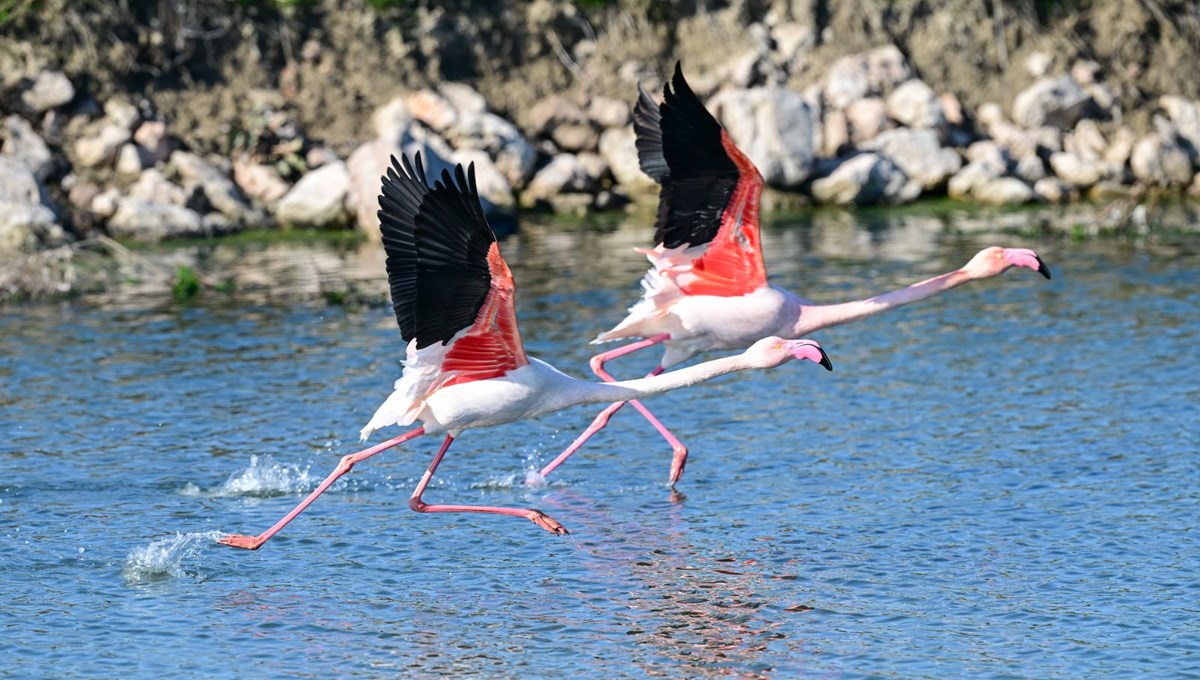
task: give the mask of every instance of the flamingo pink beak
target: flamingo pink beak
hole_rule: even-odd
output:
[[[1003,256],[1006,262],[1014,266],[1024,267],[1036,271],[1041,274],[1047,279],[1051,279],[1051,272],[1047,266],[1033,250],[1020,248],[1006,248],[1003,252]]]
[[[833,370],[832,363],[823,349],[819,344],[811,340],[795,340],[787,342],[787,348],[794,359],[801,360],[808,360],[821,365],[829,371]]]

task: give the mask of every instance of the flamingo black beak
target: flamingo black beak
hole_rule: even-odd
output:
[[[1052,278],[1050,270],[1048,267],[1040,257],[1041,256],[1035,256],[1037,260],[1038,264],[1037,272],[1044,276],[1048,280]]]
[[[828,371],[833,371],[832,363],[823,348],[818,347],[821,357],[820,365],[824,367]]]

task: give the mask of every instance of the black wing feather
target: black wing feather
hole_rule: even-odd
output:
[[[638,125],[638,109],[646,109],[648,97],[643,94],[635,108],[635,129],[638,135],[639,159],[645,172],[662,184],[655,233],[655,243],[671,248],[685,244],[698,245],[710,242],[718,232],[722,216],[740,179],[738,167],[726,152],[722,142],[722,128],[687,83],[677,62],[672,82],[664,87],[664,101],[658,108],[658,121],[643,110],[642,125]],[[656,150],[659,145],[667,171],[664,175],[657,165]],[[642,133],[647,134],[643,156]]]
[[[379,212],[394,310],[405,342],[416,339],[418,350],[440,341],[445,344],[460,331],[474,323],[491,287],[488,252],[496,239],[480,208],[473,166],[465,174],[461,165],[456,166],[454,177],[447,170],[429,187],[419,155],[414,168],[405,158],[403,171],[393,156],[393,167],[384,179]]]

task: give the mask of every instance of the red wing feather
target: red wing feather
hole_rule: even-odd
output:
[[[454,374],[443,386],[498,377],[529,363],[520,338],[515,315],[514,300],[515,289],[511,273],[499,252],[498,244],[492,243],[488,252],[488,264],[491,277],[491,287],[475,321],[465,334],[453,341],[441,365],[442,374]]]
[[[691,271],[676,279],[680,288],[686,295],[739,296],[752,292],[766,283],[766,273],[762,254],[759,224],[759,212],[763,179],[753,164],[734,144],[726,131],[721,130],[721,139],[724,149],[738,168],[740,177],[722,213],[718,232],[702,255],[694,261]]]

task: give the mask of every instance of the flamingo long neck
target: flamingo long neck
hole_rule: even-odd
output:
[[[644,398],[700,383],[725,374],[754,367],[743,354],[712,360],[658,375],[638,379],[607,383],[582,382],[582,387],[575,396],[577,404],[616,402]]]
[[[803,305],[798,319],[795,324],[791,337],[803,337],[819,329],[835,326],[855,321],[928,298],[972,280],[972,277],[965,271],[960,269],[910,285],[904,288],[857,301],[828,305]]]

